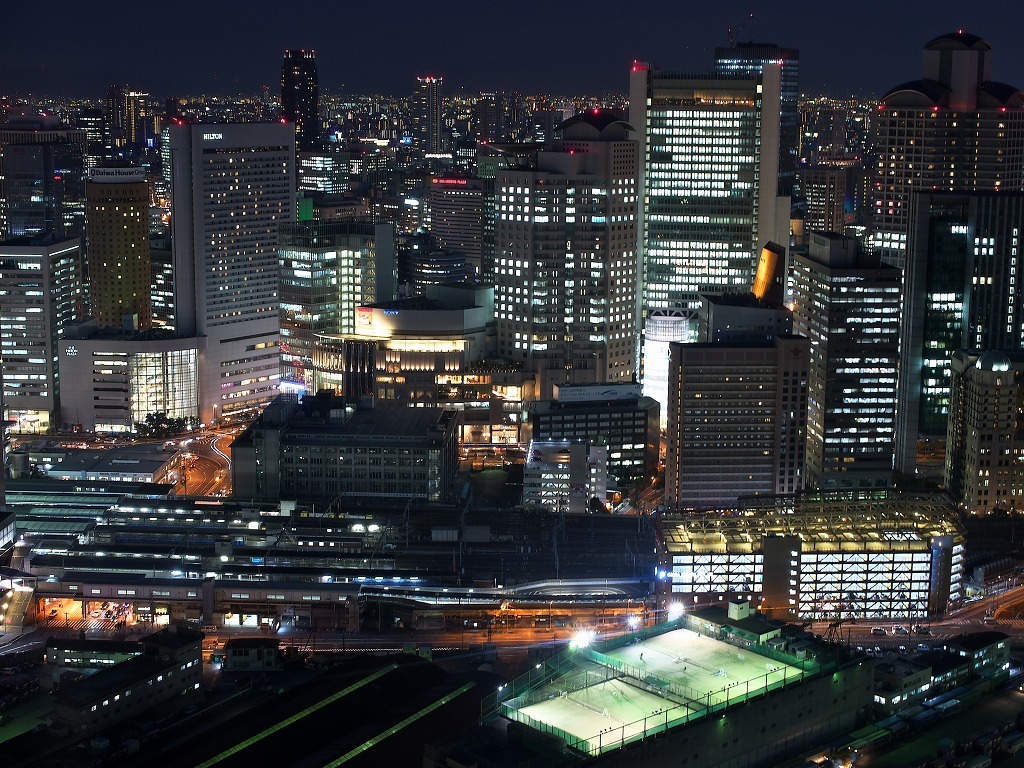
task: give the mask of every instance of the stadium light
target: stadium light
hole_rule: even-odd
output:
[[[673,602],[668,605],[667,614],[669,622],[670,621],[680,618],[684,612],[684,607],[682,603],[678,602]]]
[[[640,619],[636,615],[632,615],[627,618],[627,623],[631,631],[637,630],[640,624]]]
[[[580,629],[572,637],[569,645],[570,649],[577,650],[583,649],[589,647],[596,638],[596,632],[591,629]]]

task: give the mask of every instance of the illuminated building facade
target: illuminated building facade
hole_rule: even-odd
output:
[[[810,340],[800,336],[778,335],[768,342],[672,343],[670,360],[665,489],[665,508],[701,510],[729,506],[746,495],[794,493],[804,488],[807,427],[807,395]]]
[[[65,421],[95,432],[133,432],[135,423],[145,421],[149,414],[162,413],[171,419],[184,419],[194,424],[199,424],[199,358],[204,339],[180,337],[169,331],[155,329],[136,333],[98,332],[93,323],[70,329],[60,343],[60,360],[62,368],[75,384],[73,389],[66,389],[61,408]]]
[[[665,516],[659,521],[662,546],[662,580],[667,598],[698,607],[722,599],[748,599],[770,615],[811,620],[899,617],[909,620],[940,616],[960,605],[962,595],[964,539],[952,503],[944,496],[891,491],[826,492],[789,497],[752,499],[728,509],[700,515]]]
[[[807,208],[804,221],[806,232],[817,231],[844,233],[848,189],[851,184],[852,167],[835,164],[820,164],[801,168],[800,172],[801,182],[801,191],[807,201]]]
[[[200,358],[201,421],[208,424],[222,418],[249,418],[276,395],[280,375],[278,267],[277,240],[279,227],[295,220],[295,151],[293,127],[287,124],[241,124],[171,125],[169,129],[172,176],[172,228],[175,276],[175,328],[179,334],[206,337],[207,345]]]
[[[81,248],[79,239],[65,240],[50,236],[35,239],[19,238],[0,242],[0,356],[2,368],[3,405],[8,419],[17,423],[19,432],[38,432],[60,426],[61,381],[58,343],[64,331],[84,310]]]
[[[807,488],[888,487],[891,483],[894,457],[901,291],[899,270],[880,263],[878,257],[860,251],[858,241],[834,233],[812,232],[809,252],[792,254],[790,273],[794,332],[811,339],[808,396]]]
[[[279,230],[280,308],[281,345],[280,352],[282,387],[310,392],[315,391],[314,350],[318,336],[330,334],[356,333],[358,308],[362,305],[393,298],[395,263],[393,227],[389,224],[370,224],[353,222],[305,223],[283,225]]]
[[[310,151],[298,151],[297,162],[300,192],[322,193],[331,195],[344,193],[349,189],[350,163],[351,154],[344,145],[330,142],[318,149]]]
[[[360,307],[357,313],[357,331],[353,334],[320,337],[316,343],[314,362],[316,389],[331,388],[349,397],[372,396],[377,400],[397,402],[409,407],[435,406],[463,412],[460,440],[471,443],[514,443],[520,440],[520,415],[522,411],[523,378],[517,366],[486,361],[494,350],[494,287],[471,284],[427,286],[426,295]]]
[[[883,97],[872,120],[877,167],[874,182],[871,243],[884,261],[902,268],[908,253],[908,232],[915,191],[951,191],[1004,192],[1022,190],[1024,180],[1024,93],[1012,86],[991,80],[991,46],[983,39],[961,30],[935,38],[925,45],[923,79],[898,85]]]
[[[153,324],[149,226],[150,193],[142,168],[99,167],[91,169],[86,186],[86,216],[89,275],[89,311],[102,327],[149,329]]]
[[[798,113],[799,89],[799,53],[797,49],[781,47],[773,43],[734,42],[728,47],[715,49],[715,70],[724,74],[740,74],[748,76],[757,76],[769,65],[778,65],[780,69],[779,194],[787,196],[791,195],[795,184],[800,125]]]
[[[607,467],[609,447],[605,445],[592,445],[585,441],[556,440],[552,441],[532,440],[529,445],[524,468],[522,502],[524,506],[539,505],[556,514],[585,514],[591,512],[591,500],[595,498],[603,504],[607,494]]]
[[[916,192],[909,222],[909,245],[904,273],[897,433],[896,468],[905,474],[914,473],[918,436],[945,438],[950,404],[950,362],[955,351],[962,349],[1011,351],[1024,348],[1024,293],[1020,289],[1020,253],[1024,221],[1024,192],[931,193]]]
[[[642,305],[646,313],[662,308],[697,309],[699,294],[749,291],[759,250],[765,241],[788,243],[789,199],[777,196],[779,152],[780,66],[766,65],[760,74],[686,74],[652,69],[646,62],[634,62],[630,83],[630,124],[636,129],[641,153],[641,178],[636,210],[641,219],[638,234],[643,256],[645,281]]]
[[[444,141],[442,116],[443,94],[443,77],[425,76],[417,78],[417,88],[412,98],[412,136],[414,145],[426,153],[441,153],[444,149]]]
[[[84,198],[83,173],[86,151],[86,130],[64,127],[53,117],[27,116],[14,118],[0,127],[0,233],[7,237],[35,237],[52,231],[59,237],[72,237],[81,235],[84,215]]]
[[[945,467],[945,487],[961,510],[971,514],[987,514],[996,510],[1015,512],[1024,507],[1024,352],[968,352],[960,350],[951,359],[951,396]]]
[[[537,375],[537,399],[550,399],[555,385],[631,381],[636,379],[637,294],[640,280],[637,252],[637,142],[629,138],[630,127],[611,110],[580,114],[562,125],[562,138],[538,153],[536,167],[530,170],[508,169],[498,171],[496,185],[497,198],[495,300],[499,353]]]
[[[686,342],[693,341],[693,329],[695,325],[689,312],[678,308],[653,310],[647,317],[643,330],[642,383],[644,395],[651,398],[662,405],[660,418],[662,430],[667,427],[670,354],[670,343],[675,342]]]
[[[315,50],[285,50],[281,73],[281,112],[283,119],[294,126],[296,147],[300,152],[311,152],[321,148],[321,123],[319,115],[319,94],[318,75]]]

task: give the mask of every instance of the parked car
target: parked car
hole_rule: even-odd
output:
[[[887,635],[888,633],[885,627],[877,626],[871,628],[871,634],[876,635]]]

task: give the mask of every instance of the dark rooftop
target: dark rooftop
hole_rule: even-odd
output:
[[[281,643],[277,638],[269,637],[233,637],[225,641],[224,650],[233,649],[277,649]]]
[[[69,651],[91,651],[111,653],[134,653],[141,654],[144,650],[138,641],[119,640],[49,637],[46,643],[46,648],[57,648]]]
[[[946,646],[952,648],[961,648],[970,652],[974,652],[1010,639],[1008,634],[998,631],[991,630],[974,633],[967,633],[955,636],[946,641]]]
[[[137,682],[174,665],[168,664],[151,657],[138,655],[80,680],[68,687],[57,691],[55,704],[77,709],[108,695],[122,692]]]

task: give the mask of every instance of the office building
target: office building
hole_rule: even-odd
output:
[[[794,493],[804,488],[807,429],[807,394],[809,363],[809,340],[799,336],[779,335],[766,342],[672,343],[670,362],[666,459],[665,504],[668,509],[700,510],[728,507],[744,496]]]
[[[300,400],[293,394],[281,394],[231,445],[233,489],[237,496],[264,500],[289,499],[332,500],[340,496],[403,506],[412,499],[434,502],[448,501],[453,492],[457,462],[459,412],[432,408],[374,407],[372,397],[354,403],[327,392]]]
[[[283,119],[294,126],[296,148],[301,152],[313,152],[321,149],[322,124],[319,115],[319,87],[315,50],[285,50],[281,73],[281,114]]]
[[[395,253],[393,227],[389,224],[372,224],[351,222],[284,224],[279,231],[280,328],[281,332],[280,356],[282,387],[305,392],[315,392],[314,348],[320,335],[356,333],[359,306],[394,298]]]
[[[1024,193],[1005,191],[961,193],[914,193],[908,223],[908,249],[904,273],[896,463],[897,470],[910,476],[915,470],[919,437],[945,438],[950,401],[950,363],[953,353],[960,349],[1015,351],[1024,347],[1024,294],[1019,288],[1019,254],[1024,223]]]
[[[205,339],[179,336],[168,330],[156,329],[137,331],[115,327],[101,330],[94,322],[68,327],[59,344],[59,361],[66,380],[74,383],[73,387],[65,387],[62,399],[63,420],[89,432],[130,432],[151,414],[162,413],[169,419],[183,419],[191,425],[199,425],[199,358]]]
[[[278,228],[293,221],[295,208],[294,130],[289,124],[251,124],[171,125],[169,130],[172,177],[172,227],[175,279],[175,331],[184,336],[206,336],[206,348],[200,358],[201,421],[208,424],[222,418],[248,418],[276,396],[280,370],[279,353]]]
[[[74,123],[74,127],[85,131],[86,137],[85,168],[96,168],[107,155],[107,147],[106,142],[108,134],[103,109],[82,109],[77,114]]]
[[[999,351],[971,352],[960,350],[953,354],[951,361],[951,402],[946,447],[944,486],[960,509],[965,513],[983,515],[995,511],[1016,512],[1024,506],[1024,391],[1024,352],[1016,351],[1008,353]]]
[[[417,88],[412,98],[412,119],[411,123],[413,144],[426,154],[436,154],[445,150],[444,125],[442,119],[443,93],[443,78],[434,76],[417,77]]]
[[[550,399],[554,385],[634,381],[636,377],[637,294],[639,281],[639,261],[637,255],[637,191],[638,143],[629,138],[631,127],[610,110],[599,110],[574,117],[562,125],[562,138],[538,152],[535,168],[499,170],[496,181],[497,200],[495,294],[499,355],[520,364],[537,376],[537,399]]]
[[[715,48],[715,68],[719,73],[752,76],[760,75],[768,65],[778,65],[780,69],[780,118],[779,139],[778,194],[784,196],[791,196],[795,185],[800,125],[798,110],[799,92],[799,53],[797,49],[781,47],[773,43],[738,42],[731,40],[731,46]]]
[[[426,286],[475,280],[478,275],[469,267],[465,255],[460,252],[440,247],[438,242],[431,232],[421,228],[398,248],[397,261],[399,292],[401,296],[423,295]]]
[[[902,268],[905,264],[914,191],[1008,192],[1024,189],[1024,93],[1015,87],[992,80],[992,49],[986,40],[961,30],[931,39],[924,48],[923,79],[900,84],[884,95],[872,120],[877,163],[874,184],[871,243],[884,261]]]
[[[848,196],[852,194],[851,183],[852,167],[830,163],[805,166],[800,170],[801,190],[807,202],[807,206],[804,218],[804,226],[808,233],[818,231],[844,234]]]
[[[493,179],[469,178],[450,176],[434,176],[431,180],[428,198],[430,213],[430,231],[437,239],[441,247],[461,253],[479,280],[492,283],[494,266],[495,188]]]
[[[523,472],[523,507],[539,506],[554,514],[587,514],[603,508],[607,494],[607,467],[609,445],[592,445],[585,441],[556,440],[552,441],[532,440],[529,444]]]
[[[133,90],[127,85],[113,85],[108,89],[105,115],[110,144],[113,157],[123,157],[140,149],[144,143],[148,132],[147,119],[152,117],[149,105],[149,93]]]
[[[658,470],[660,447],[660,408],[658,402],[642,395],[639,383],[623,384],[567,385],[556,387],[554,400],[537,401],[529,404],[529,420],[533,440],[542,442],[566,440],[607,446],[607,473],[623,489],[638,478],[646,480],[655,476]]]
[[[729,508],[728,514],[715,513],[663,517],[659,524],[666,599],[699,606],[717,603],[721,599],[749,599],[767,614],[791,619],[820,620],[904,617],[909,620],[940,617],[961,604],[964,573],[964,537],[954,506],[945,495],[876,490],[859,492],[835,491],[812,493],[786,498],[758,498]]]
[[[777,196],[779,155],[780,69],[777,64],[766,65],[760,74],[678,73],[655,69],[645,62],[634,62],[630,82],[630,124],[635,130],[643,160],[636,210],[641,219],[638,234],[644,262],[643,311],[648,314],[655,309],[678,308],[696,311],[700,293],[746,292],[752,283],[757,254],[766,241],[788,243],[789,199]]]
[[[33,116],[17,116],[0,127],[0,229],[5,237],[35,237],[52,231],[59,237],[76,237],[82,235],[84,212],[84,158],[86,154],[86,130],[67,128],[53,117]]]
[[[348,190],[351,165],[351,153],[345,145],[334,142],[329,142],[318,149],[307,151],[299,150],[297,163],[300,192],[340,195]]]
[[[2,362],[3,405],[8,420],[15,422],[19,432],[40,432],[62,425],[60,410],[61,383],[59,366],[58,343],[65,329],[84,312],[81,247],[79,239],[63,240],[50,235],[34,239],[20,238],[0,242],[0,355]]]
[[[808,253],[794,253],[791,259],[790,283],[793,311],[793,331],[811,340],[808,397],[807,488],[889,487],[892,480],[894,450],[901,307],[899,270],[880,263],[878,257],[863,252],[855,239],[831,233],[813,232]]]
[[[86,241],[89,270],[89,313],[97,319],[100,326],[141,330],[150,328],[153,324],[149,226],[150,191],[143,170],[139,168],[102,166],[90,169],[86,186]]]

